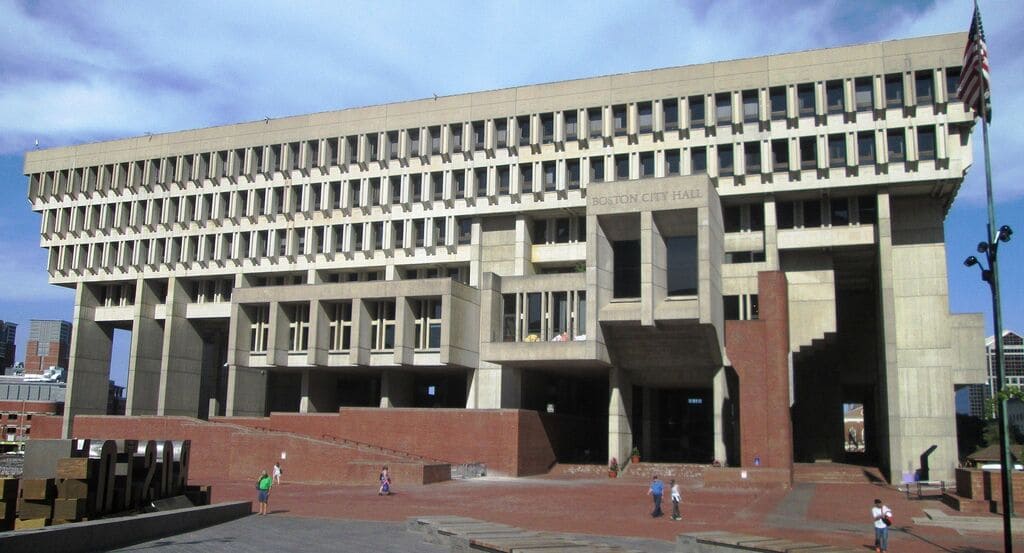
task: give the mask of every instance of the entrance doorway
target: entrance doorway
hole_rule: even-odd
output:
[[[639,448],[644,461],[679,463],[711,463],[714,458],[714,435],[712,393],[711,388],[652,388],[635,386],[633,392],[633,426],[634,444]]]

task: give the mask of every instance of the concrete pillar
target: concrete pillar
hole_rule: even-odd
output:
[[[88,415],[106,415],[109,384],[110,363],[113,335],[113,328],[95,322],[95,309],[100,304],[94,287],[79,281],[76,291],[67,391],[62,431],[62,438],[72,438],[74,416],[81,414]]]
[[[726,372],[724,367],[720,367],[715,370],[712,382],[713,437],[714,459],[724,462],[727,458],[727,454],[725,436],[725,421],[723,415],[723,407],[728,395]]]
[[[266,369],[248,366],[249,360],[249,335],[252,322],[250,315],[241,305],[232,304],[233,315],[230,320],[228,351],[228,371],[227,394],[225,412],[226,416],[266,416],[266,394],[267,380]]]
[[[614,456],[621,463],[630,455],[632,447],[632,423],[630,419],[632,404],[632,382],[627,372],[617,367],[612,367],[609,372],[609,385],[610,389],[608,451],[609,459]]]
[[[660,236],[655,233],[655,225],[653,219],[653,213],[649,211],[643,211],[639,213],[641,259],[640,260],[640,291],[641,295],[640,310],[640,325],[645,326],[654,326],[654,300],[653,287],[654,269],[653,262],[655,242],[660,242]],[[646,401],[643,409],[647,409]]]
[[[307,362],[314,366],[326,366],[330,347],[330,315],[328,311],[328,306],[325,302],[313,300],[310,305],[310,318],[309,341],[307,351]]]
[[[534,270],[532,262],[532,245],[536,242],[541,242],[544,237],[532,237],[532,228],[527,228],[532,219],[524,215],[517,215],[515,222],[515,247],[514,274],[519,275],[529,275],[534,274]],[[544,178],[535,174],[533,179]]]
[[[199,396],[202,378],[203,339],[192,322],[185,317],[185,311],[189,300],[187,292],[179,279],[171,277],[167,284],[166,315],[163,338],[163,350],[161,354],[158,416],[180,416],[197,417],[199,410]]]
[[[368,302],[356,297],[352,302],[352,333],[350,341],[349,363],[353,365],[369,365],[372,340],[371,316]]]
[[[395,329],[394,362],[399,365],[404,364],[409,365],[413,364],[417,339],[415,324],[416,323],[412,303],[420,300],[397,296],[395,310]]]
[[[325,371],[313,369],[304,369],[301,374],[301,391],[299,413],[316,413],[337,411],[337,400],[335,386],[336,381],[330,374]]]
[[[130,416],[157,415],[164,330],[161,322],[155,320],[155,306],[159,302],[153,280],[137,279],[136,292],[127,382],[126,415]]]
[[[382,372],[381,385],[380,408],[405,407],[411,407],[413,403],[414,381],[413,373],[394,370],[386,370]]]

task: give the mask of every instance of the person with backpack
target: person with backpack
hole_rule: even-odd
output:
[[[893,515],[891,509],[883,504],[881,500],[876,498],[872,510],[872,514],[875,533],[875,549],[876,553],[886,553],[888,544],[888,533],[893,521]]]
[[[270,489],[272,486],[272,479],[268,474],[265,469],[256,483],[256,487],[258,491],[259,511],[259,515],[267,515]]]

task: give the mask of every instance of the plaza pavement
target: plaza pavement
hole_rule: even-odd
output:
[[[403,522],[413,515],[461,515],[536,531],[586,535],[586,540],[614,543],[657,553],[674,551],[674,537],[680,533],[717,530],[874,550],[870,514],[871,502],[876,496],[893,508],[896,520],[890,538],[890,552],[994,553],[1003,550],[1000,517],[962,517],[935,500],[908,500],[896,489],[877,483],[798,483],[790,491],[776,490],[683,488],[682,521],[650,518],[651,503],[645,480],[624,478],[617,479],[511,478],[486,477],[421,486],[407,486],[395,481],[395,495],[380,498],[375,481],[359,487],[287,483],[272,489],[269,517],[253,516],[195,532],[134,546],[123,551],[298,551],[309,552],[328,551],[433,552],[445,549],[421,541],[421,536],[406,531]],[[214,501],[255,500],[251,482],[214,482]],[[1017,542],[1024,549],[1024,533],[1015,533]]]

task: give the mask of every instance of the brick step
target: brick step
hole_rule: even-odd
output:
[[[650,479],[656,474],[662,479],[674,478],[678,481],[691,480],[702,482],[705,471],[711,466],[702,464],[641,462],[637,463],[629,463],[621,473],[620,477],[635,479]]]
[[[795,463],[793,477],[794,483],[847,483],[854,484],[880,482],[886,482],[883,476],[877,467],[827,462],[829,463]]]

